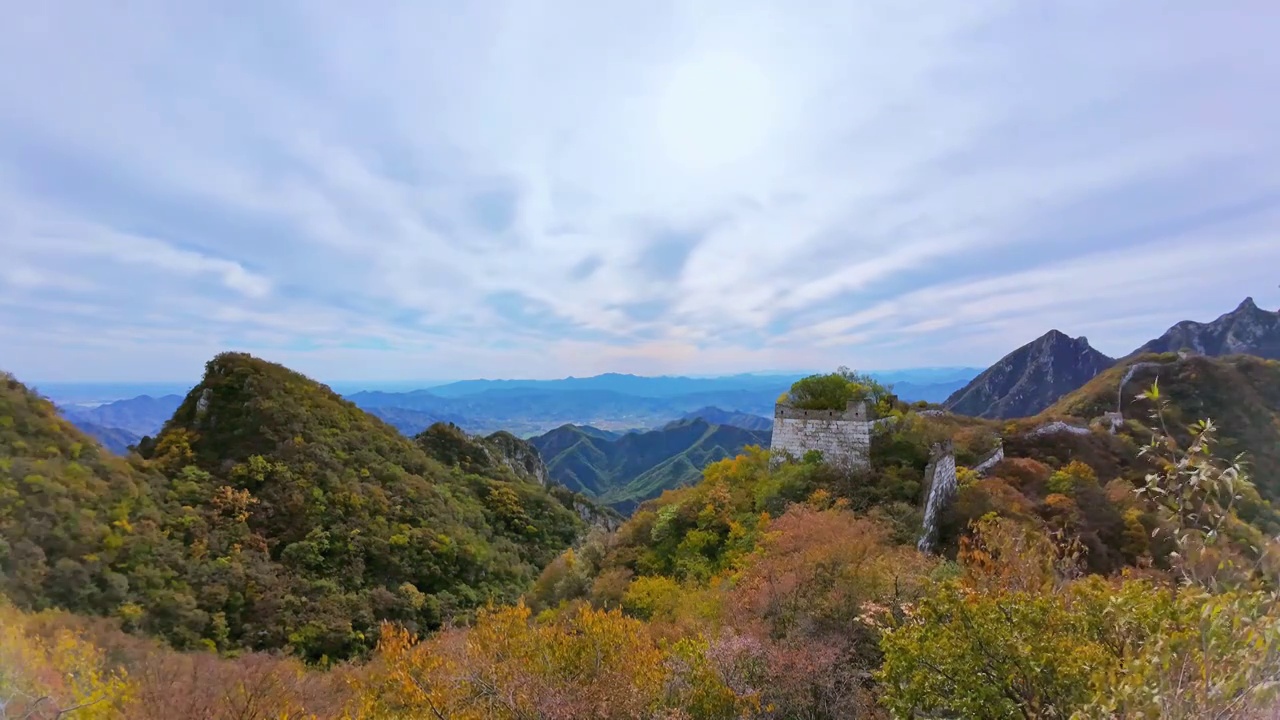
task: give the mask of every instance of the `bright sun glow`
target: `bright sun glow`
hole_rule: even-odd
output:
[[[742,56],[727,52],[696,57],[677,66],[660,94],[657,109],[657,131],[661,146],[672,162],[682,169],[693,171],[715,170],[749,158],[760,150],[768,139],[774,123],[777,99],[770,78],[758,64]]]

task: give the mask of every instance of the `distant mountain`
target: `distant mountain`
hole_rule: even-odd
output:
[[[748,413],[724,410],[713,406],[708,406],[685,414],[681,420],[687,420],[700,418],[713,425],[728,425],[755,431],[771,431],[774,421],[770,418]],[[673,421],[677,423],[681,421]]]
[[[130,446],[136,445],[141,437],[123,429],[100,426],[93,423],[72,421],[73,425],[81,431],[97,440],[107,449],[119,455],[126,455]]]
[[[920,401],[932,403],[942,403],[954,393],[970,382],[977,372],[963,379],[930,383],[898,382],[892,384],[892,390],[902,401],[910,403]]]
[[[379,418],[391,425],[406,436],[413,436],[422,432],[432,425],[438,422],[450,422],[467,431],[477,431],[481,429],[476,427],[470,420],[454,415],[440,414],[399,407],[391,407],[374,406],[370,407],[362,407],[366,412]]]
[[[608,373],[595,376],[582,378],[569,377],[555,380],[467,380],[429,388],[433,395],[454,398],[492,391],[534,390],[545,391],[605,391],[640,397],[657,398],[668,398],[685,395],[731,391],[770,389],[777,387],[785,388],[804,375],[798,374],[768,375],[739,375],[704,378],[676,376],[640,376],[628,374]]]
[[[810,373],[747,374],[713,377],[658,376],[654,377],[609,373],[590,377],[549,380],[467,380],[429,388],[423,392],[442,398],[459,398],[497,391],[519,395],[523,391],[604,391],[643,398],[671,398],[745,393],[752,397],[765,397],[771,400],[797,380]],[[981,368],[945,367],[882,371],[868,373],[882,383],[898,385],[897,394],[909,401],[929,398],[919,393],[936,395],[942,386],[960,387],[978,374]]]
[[[575,426],[571,425],[567,427],[573,427],[585,434],[597,438],[607,440],[613,440],[623,436],[626,433],[606,430],[587,425]]]
[[[788,389],[796,377],[768,376],[756,378],[648,378],[625,375],[610,375],[590,378],[549,381],[467,381],[436,388],[399,393],[374,391],[358,392],[345,396],[359,407],[386,420],[407,435],[415,434],[437,421],[451,422],[471,433],[486,434],[504,429],[520,437],[531,437],[568,424],[593,426],[604,430],[621,431],[639,427],[659,427],[674,418],[684,418],[707,407],[732,408],[737,412],[770,418],[777,396]],[[954,380],[938,384],[899,383],[894,390],[903,401],[925,400],[938,403],[962,384]],[[639,395],[592,384],[627,388],[655,394]],[[679,389],[694,390],[681,394],[667,394]]]
[[[737,456],[746,445],[768,446],[770,434],[726,425],[715,425],[699,418],[671,423],[659,430],[631,433],[612,440],[596,437],[577,427],[567,425],[530,439],[545,461],[552,481],[599,500],[624,512],[632,510],[639,502],[660,495],[662,491],[696,482],[706,465],[725,458]]]
[[[1179,322],[1159,337],[1150,341],[1133,352],[1130,357],[1145,353],[1176,352],[1186,348],[1200,355],[1215,356],[1246,354],[1271,359],[1280,359],[1280,313],[1260,309],[1251,297],[1247,297],[1234,311],[1225,314],[1210,323],[1187,321]]]
[[[168,395],[183,396],[195,384],[195,380],[188,382],[142,382],[138,383],[120,382],[42,382],[33,384],[35,390],[58,405],[98,405],[147,395],[156,398]]]
[[[1065,394],[1078,388],[1116,362],[1112,359],[1092,348],[1085,337],[1073,339],[1056,330],[1052,331],[1008,354],[946,400],[945,407],[954,413],[986,418],[1010,418],[1034,415],[1047,408]]]
[[[491,388],[470,395],[443,397],[424,390],[405,393],[359,392],[346,398],[368,412],[381,416],[408,434],[419,431],[437,420],[453,422],[469,432],[483,435],[503,429],[523,438],[537,435],[566,424],[589,425],[605,430],[620,431],[640,427],[655,427],[697,409],[709,406],[737,408],[745,412],[771,415],[775,398],[790,385],[753,390],[741,389],[694,393],[669,397],[642,397],[604,389],[550,389],[538,387]]]
[[[123,430],[137,436],[156,435],[182,402],[182,395],[167,395],[156,397],[142,395],[128,399],[116,401],[92,407],[80,405],[63,405],[58,408],[66,418],[77,424],[84,423],[95,426]]]

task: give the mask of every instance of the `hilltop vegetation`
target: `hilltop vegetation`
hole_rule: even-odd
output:
[[[801,409],[844,411],[850,401],[868,401],[873,407],[889,398],[889,389],[868,375],[857,373],[841,366],[835,373],[809,375],[796,381],[778,398],[779,402]]]
[[[1215,358],[1193,355],[1181,358],[1175,353],[1137,355],[1102,374],[1078,390],[1062,398],[1044,413],[1045,417],[1073,417],[1087,421],[1119,409],[1126,420],[1121,432],[1141,442],[1151,434],[1149,410],[1137,397],[1138,391],[1158,381],[1161,393],[1170,402],[1167,417],[1170,429],[1185,442],[1188,437],[1185,429],[1200,418],[1211,418],[1220,430],[1221,440],[1219,451],[1225,458],[1247,452],[1250,472],[1263,497],[1280,501],[1280,362],[1247,355],[1238,355]],[[1119,383],[1133,370],[1123,394],[1119,393]]]
[[[541,568],[585,529],[569,493],[559,496],[503,467],[448,467],[391,428],[308,378],[250,356],[230,353],[215,358],[158,437],[142,439],[139,455],[127,460],[109,455],[59,416],[51,404],[8,377],[0,391],[0,548],[5,592],[23,608],[58,607],[119,618],[126,628],[156,633],[180,648],[288,648],[311,660],[352,657],[373,649],[381,620],[392,619],[419,633],[462,618],[487,602],[512,602]]]

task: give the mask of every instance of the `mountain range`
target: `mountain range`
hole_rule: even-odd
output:
[[[748,444],[768,447],[770,439],[768,430],[750,430],[731,425],[713,424],[700,416],[673,422],[658,430],[628,433],[617,437],[608,437],[574,425],[566,425],[529,440],[546,462],[551,480],[571,490],[596,499],[626,513],[640,502],[659,495],[665,490],[693,484],[707,465],[718,460],[737,456]]]
[[[1199,355],[1216,356],[1247,354],[1269,359],[1280,359],[1280,313],[1260,309],[1251,297],[1247,297],[1235,310],[1207,323],[1184,321],[1176,324],[1161,336],[1148,342],[1131,354],[1174,352],[1188,350]]]
[[[611,433],[657,430],[672,422],[701,416],[712,425],[733,425],[748,430],[767,430],[775,399],[800,375],[746,374],[709,378],[640,376],[612,373],[589,377],[552,380],[468,380],[403,392],[368,390],[352,392],[344,397],[411,437],[438,422],[451,423],[470,433],[484,435],[502,430],[527,439],[570,425]],[[1012,418],[1036,414],[1117,362],[1091,347],[1086,338],[1072,338],[1056,329],[1010,353],[984,371],[959,367],[896,371],[872,375],[882,382],[889,382],[901,400],[939,403],[954,413],[986,418]],[[1248,297],[1235,310],[1206,323],[1183,320],[1126,356],[1185,350],[1203,355],[1250,354],[1265,358],[1280,359],[1280,313],[1261,309]],[[183,398],[177,394],[147,395],[90,406],[73,402],[60,405],[62,414],[111,449],[120,453],[144,436],[157,434]],[[96,386],[76,389],[79,398],[106,391]]]
[[[1085,337],[1072,339],[1056,329],[1011,352],[946,399],[943,406],[954,413],[985,418],[1010,418],[1031,416],[1047,409],[1059,399],[1114,365],[1118,362],[1092,348]],[[1148,342],[1125,357],[1130,359],[1154,353],[1184,352],[1206,356],[1250,355],[1267,359],[1280,359],[1280,313],[1259,308],[1252,298],[1246,298],[1235,310],[1207,323],[1185,321],[1177,323],[1159,337]]]
[[[373,390],[353,391],[344,397],[411,437],[438,422],[451,423],[471,433],[485,435],[502,430],[520,437],[532,437],[567,424],[586,425],[613,432],[658,429],[670,422],[702,415],[713,424],[732,424],[751,429],[768,429],[775,399],[801,375],[738,375],[712,378],[652,377],[607,373],[595,377],[554,380],[471,380],[411,391],[396,392]],[[120,453],[143,436],[156,435],[182,401],[182,395],[142,396],[94,404],[80,400],[107,392],[102,387],[75,387],[59,406],[62,414],[86,432]],[[979,371],[975,368],[929,368],[881,373],[882,382],[895,382],[894,390],[906,401],[940,402]]]

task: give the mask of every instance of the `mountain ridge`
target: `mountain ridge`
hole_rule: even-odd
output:
[[[714,425],[700,418],[674,421],[657,430],[630,433],[611,439],[596,437],[571,425],[562,426],[530,440],[542,456],[552,480],[625,512],[643,500],[659,495],[663,490],[689,484],[697,479],[705,466],[714,461],[737,455],[747,445],[769,445],[769,434],[764,431],[754,431],[727,425]]]
[[[1054,328],[1036,339],[1010,352],[964,387],[952,394],[944,403],[945,408],[955,413],[990,419],[1001,419],[1034,415],[1045,409],[1064,394],[1079,387],[1105,369],[1113,365],[1116,361],[1091,347],[1086,337],[1072,338]]]
[[[1176,352],[1185,348],[1202,355],[1215,356],[1246,354],[1271,359],[1280,359],[1280,312],[1264,310],[1258,307],[1252,297],[1246,297],[1235,309],[1207,323],[1185,320],[1175,324],[1162,335],[1149,341],[1132,352],[1127,358],[1147,353]]]

